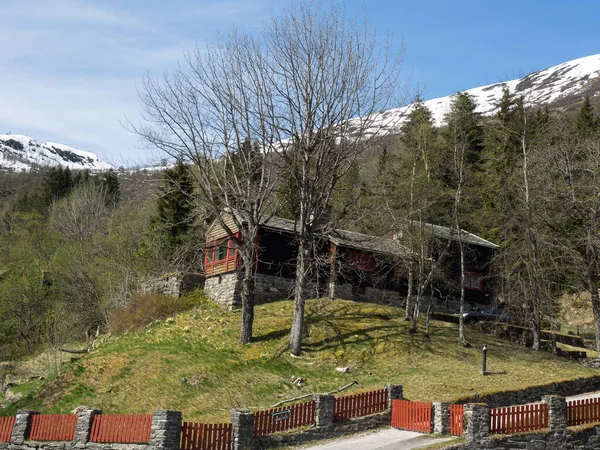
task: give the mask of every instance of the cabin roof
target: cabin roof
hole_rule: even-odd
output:
[[[398,241],[383,237],[374,236],[346,230],[336,229],[324,232],[320,235],[327,238],[336,245],[364,251],[387,254],[398,256],[407,256],[412,253],[402,244]],[[294,233],[296,229],[295,221],[275,216],[271,216],[264,221],[261,225],[262,228],[269,229],[280,232],[290,233]]]
[[[456,241],[458,240],[458,234],[454,228],[438,225],[427,223],[423,223],[424,230],[431,233],[434,236],[444,239],[450,239]],[[461,229],[460,234],[463,243],[495,249],[499,249],[499,246],[487,240],[465,230]],[[418,227],[420,223],[416,222],[412,222],[414,227]]]
[[[379,253],[389,254],[397,256],[407,256],[411,254],[409,250],[397,240],[393,240],[388,238],[375,236],[344,230],[334,230],[328,233],[328,237],[334,244],[345,247]]]

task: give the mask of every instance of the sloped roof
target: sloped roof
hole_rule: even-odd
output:
[[[406,256],[411,253],[407,248],[398,241],[383,237],[374,236],[346,230],[335,229],[322,234],[337,245],[365,251],[388,254],[398,256]],[[272,216],[264,222],[263,227],[286,232],[294,233],[296,229],[294,221],[275,216]]]
[[[383,237],[373,236],[345,230],[334,230],[327,234],[329,238],[334,244],[359,250],[363,250],[371,252],[387,254],[398,256],[407,256],[411,254],[410,250],[400,243],[399,241]]]
[[[455,229],[449,227],[427,223],[423,223],[424,230],[439,238],[446,239],[450,239],[456,241],[458,240],[459,236]],[[499,249],[499,246],[487,240],[465,230],[461,229],[460,232],[460,237],[464,243],[495,249]],[[413,225],[418,227],[420,225],[416,222],[413,222]]]

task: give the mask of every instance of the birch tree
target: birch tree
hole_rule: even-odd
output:
[[[459,93],[452,97],[450,112],[446,116],[448,127],[445,133],[449,166],[448,180],[453,198],[452,211],[452,235],[458,243],[460,259],[460,302],[459,325],[459,341],[465,343],[464,323],[465,291],[464,281],[465,277],[465,248],[462,230],[464,217],[468,211],[468,206],[466,202],[466,190],[471,177],[472,168],[479,160],[483,144],[483,130],[480,123],[480,117],[475,111],[476,105],[474,100],[468,93]]]

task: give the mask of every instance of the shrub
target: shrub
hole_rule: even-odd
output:
[[[215,303],[210,301],[205,295],[203,289],[195,289],[195,290],[186,294],[182,296],[177,300],[178,306],[178,312],[181,312],[190,310],[200,306],[213,306],[217,307]]]
[[[124,307],[116,309],[109,315],[109,328],[112,333],[124,333],[130,331],[141,329],[150,323],[156,320],[163,320],[181,312],[186,311],[205,304],[209,302],[200,288],[183,296],[178,299],[164,294],[152,292],[137,292]]]
[[[113,310],[109,317],[109,329],[114,333],[122,333],[142,328],[153,321],[169,317],[177,312],[177,299],[163,294],[151,292],[136,292],[124,307]]]

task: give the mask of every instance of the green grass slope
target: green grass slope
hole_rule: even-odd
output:
[[[255,315],[255,342],[247,346],[237,343],[240,313],[226,311],[212,304],[206,304],[190,312],[147,326],[144,330],[117,337],[105,337],[95,350],[73,363],[66,365],[60,375],[52,380],[28,383],[17,389],[25,395],[20,401],[0,413],[6,416],[18,408],[28,408],[46,412],[67,412],[82,404],[101,409],[106,413],[144,413],[161,408],[182,410],[186,420],[217,421],[227,420],[232,407],[263,408],[282,400],[307,394],[330,391],[357,379],[359,384],[345,393],[381,387],[386,384],[402,384],[409,399],[447,401],[475,393],[491,392],[553,382],[598,373],[573,362],[553,357],[546,353],[525,350],[487,335],[468,330],[467,338],[473,345],[471,349],[458,345],[456,325],[432,321],[430,341],[425,341],[421,333],[411,334],[403,318],[404,310],[348,301],[312,300],[307,303],[305,352],[301,358],[291,357],[286,349],[293,304],[287,301],[258,306]],[[488,376],[481,376],[481,344],[488,343]],[[292,384],[292,377],[303,377],[301,385]],[[336,371],[341,367],[349,367],[347,374]]]

